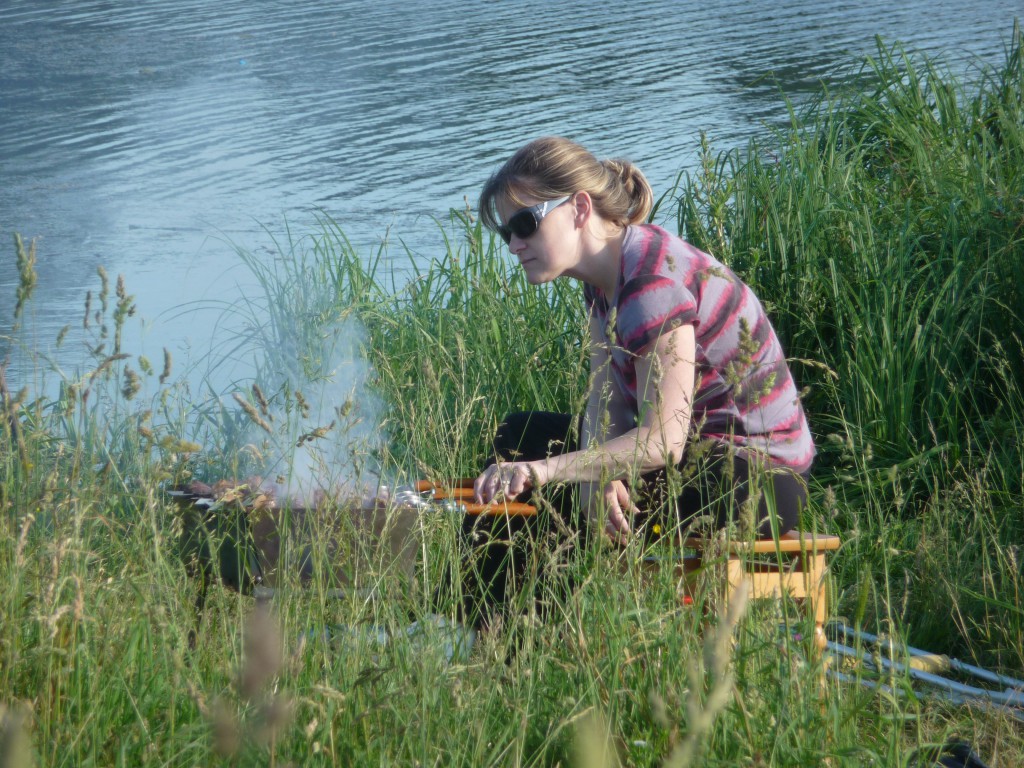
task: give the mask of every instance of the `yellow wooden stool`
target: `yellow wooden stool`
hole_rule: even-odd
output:
[[[838,536],[792,532],[782,535],[778,541],[768,539],[745,542],[731,541],[727,542],[693,538],[686,539],[684,545],[695,554],[687,555],[677,567],[677,573],[682,579],[685,597],[692,597],[696,581],[692,575],[708,567],[723,567],[727,599],[744,582],[748,584],[748,598],[779,598],[785,594],[802,601],[815,624],[815,642],[823,648],[825,640],[823,628],[828,612],[828,598],[826,586],[827,557],[841,546],[841,540]]]

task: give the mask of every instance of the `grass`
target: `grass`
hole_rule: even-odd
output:
[[[448,238],[446,251],[401,282],[376,259],[355,252],[326,216],[319,231],[279,239],[275,261],[245,257],[265,290],[264,303],[231,310],[242,331],[223,357],[256,356],[258,374],[217,398],[201,398],[176,381],[170,356],[157,365],[120,349],[121,330],[134,311],[128,288],[101,275],[83,316],[92,368],[63,382],[58,398],[0,390],[0,760],[57,765],[906,765],[915,750],[960,735],[996,765],[1021,764],[1024,752],[1019,725],[1003,713],[906,696],[909,678],[891,675],[892,695],[821,679],[805,644],[777,630],[781,621],[806,630],[795,606],[758,603],[728,616],[708,583],[703,605],[682,610],[669,570],[641,576],[633,557],[593,545],[569,561],[579,587],[558,597],[547,621],[525,615],[449,661],[450,637],[434,618],[456,612],[462,551],[455,518],[425,514],[414,531],[420,555],[412,572],[395,569],[373,542],[346,538],[340,550],[362,558],[355,589],[334,597],[333,552],[321,539],[313,551],[311,583],[284,578],[271,604],[214,588],[193,650],[195,588],[176,549],[180,520],[160,488],[185,479],[348,469],[345,481],[473,475],[499,418],[512,409],[579,410],[587,376],[581,296],[570,283],[533,288],[467,210],[438,223]],[[1021,677],[1024,670],[1024,588],[1020,549],[1024,484],[1024,301],[1024,63],[1018,28],[1003,66],[959,83],[934,62],[884,47],[840,88],[793,116],[791,127],[737,152],[717,154],[705,138],[702,166],[659,202],[658,219],[730,263],[765,300],[793,361],[820,449],[808,523],[844,536],[833,570],[835,612],[849,622]],[[15,242],[22,278],[12,328],[32,303],[35,247]],[[533,564],[536,574],[567,567],[566,560],[544,554]],[[309,448],[302,467],[285,448],[302,437]]]

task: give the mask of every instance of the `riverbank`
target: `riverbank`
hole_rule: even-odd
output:
[[[330,554],[313,548],[310,585],[283,578],[268,622],[249,597],[212,589],[194,651],[189,649],[197,593],[175,546],[182,522],[161,488],[187,480],[346,466],[345,483],[473,475],[497,421],[512,409],[579,410],[585,395],[584,319],[579,291],[569,283],[532,288],[467,209],[443,223],[449,249],[411,281],[396,286],[374,261],[353,252],[333,222],[282,247],[272,265],[250,257],[266,305],[248,307],[246,347],[261,350],[257,377],[217,400],[175,384],[174,360],[145,360],[120,347],[121,329],[134,310],[129,288],[108,279],[83,312],[95,365],[51,402],[5,392],[0,444],[0,580],[0,692],[5,733],[21,733],[40,765],[363,764],[499,765],[600,764],[661,765],[900,765],[918,747],[959,736],[1002,765],[1024,759],[1019,727],[1007,713],[909,696],[909,676],[887,676],[891,695],[821,677],[807,646],[778,625],[802,626],[794,606],[754,605],[722,636],[707,628],[702,611],[681,608],[670,568],[642,582],[633,555],[596,547],[569,563],[579,585],[543,623],[530,617],[479,638],[470,653],[449,658],[450,635],[435,617],[455,614],[461,553],[455,518],[427,515],[417,533],[420,555],[412,576],[373,556],[348,597],[334,597]],[[1019,29],[1005,65],[977,82],[960,83],[922,61],[886,52],[794,121],[793,128],[740,153],[718,154],[705,143],[702,168],[662,198],[654,218],[733,266],[764,299],[792,359],[820,449],[808,524],[844,537],[832,573],[834,614],[855,625],[1021,677],[1024,670],[1024,577],[1020,563],[1024,493],[1024,299],[1024,64]],[[319,449],[297,464],[278,454],[298,436]],[[25,301],[31,301],[31,245],[20,249]],[[725,624],[707,581],[711,625]]]

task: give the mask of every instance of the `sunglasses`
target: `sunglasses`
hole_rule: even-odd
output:
[[[509,245],[513,234],[522,239],[532,236],[537,230],[545,217],[556,208],[571,199],[571,195],[552,201],[547,201],[519,209],[509,219],[507,224],[498,226],[497,231],[506,244]]]

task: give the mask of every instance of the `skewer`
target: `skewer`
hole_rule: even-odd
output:
[[[473,503],[473,490],[471,486],[460,485],[454,488],[448,489],[427,481],[419,481],[413,486],[396,489],[396,493],[392,498],[396,503],[414,506],[446,508],[473,516],[535,516],[537,512],[535,507],[526,503],[507,500],[496,500],[486,504]],[[182,503],[189,503],[197,507],[211,507],[218,502],[212,497],[178,488],[165,489],[167,495]]]
[[[418,481],[414,486],[417,493],[433,493],[434,501],[452,501],[456,503],[469,515],[502,516],[535,516],[537,512],[536,508],[529,504],[521,502],[504,500],[496,500],[486,504],[479,504],[472,501],[474,494],[472,486],[472,480],[464,479],[457,481],[451,489],[429,481]]]

